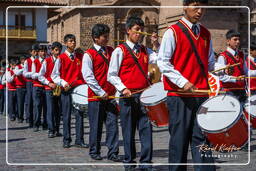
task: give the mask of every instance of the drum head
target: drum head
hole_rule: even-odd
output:
[[[84,85],[81,85],[77,87],[73,90],[72,95],[71,93],[73,103],[80,104],[88,104],[88,88],[87,84],[82,84]]]
[[[250,101],[251,102],[247,102],[244,107],[247,113],[250,113],[251,116],[256,117],[256,95],[254,95],[250,97]],[[247,100],[249,101],[249,99]],[[250,111],[249,109],[250,107]]]
[[[220,95],[209,99],[202,104],[197,112],[197,120],[199,125],[204,131],[209,132],[219,132],[226,128],[233,125],[237,120],[240,116],[241,111],[241,107],[240,103],[237,99],[232,96],[226,95]]]
[[[158,104],[158,103],[163,101],[165,100],[167,95],[167,91],[164,90],[164,87],[163,82],[161,82],[153,84],[150,88],[147,89],[141,94],[140,99],[141,103],[146,106],[152,106]]]

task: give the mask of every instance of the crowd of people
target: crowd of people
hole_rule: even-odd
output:
[[[42,45],[34,44],[31,49],[29,58],[20,57],[18,63],[15,59],[10,59],[7,66],[2,65],[0,73],[0,113],[3,114],[5,110],[4,100],[6,95],[8,96],[7,108],[10,121],[26,122],[35,132],[40,131],[40,126],[48,132],[48,138],[63,136],[63,148],[71,148],[71,113],[75,114],[75,126],[76,136],[74,146],[82,148],[89,148],[89,154],[93,160],[102,160],[101,153],[101,142],[103,123],[106,127],[106,144],[108,148],[107,158],[115,162],[123,161],[126,170],[133,170],[136,166],[136,156],[135,133],[138,129],[141,147],[139,164],[140,170],[154,170],[151,164],[153,155],[152,126],[147,115],[147,111],[140,101],[140,94],[152,84],[148,75],[148,64],[157,64],[162,74],[162,81],[167,92],[167,104],[170,115],[169,124],[170,139],[169,144],[169,163],[187,163],[188,146],[191,146],[192,157],[194,163],[214,163],[213,157],[205,157],[198,148],[202,144],[209,144],[203,132],[196,121],[196,113],[201,104],[209,98],[208,93],[196,93],[195,90],[208,90],[208,72],[225,67],[216,74],[220,78],[222,90],[235,97],[243,104],[246,102],[248,95],[256,94],[256,79],[247,77],[247,75],[256,76],[256,45],[251,42],[250,53],[247,57],[239,50],[240,42],[240,33],[232,29],[226,33],[227,46],[226,50],[215,57],[210,33],[205,27],[198,23],[206,10],[197,6],[207,5],[208,0],[184,0],[184,9],[184,16],[177,23],[170,26],[166,31],[160,44],[156,32],[151,37],[151,41],[154,51],[140,43],[142,35],[137,32],[143,31],[144,23],[140,17],[131,17],[127,19],[126,26],[127,40],[115,48],[108,46],[110,28],[105,24],[95,24],[92,29],[91,34],[94,45],[83,53],[76,52],[76,37],[71,34],[64,35],[64,43],[67,49],[61,54],[62,44],[54,41],[51,46],[51,55],[47,57],[47,48]],[[88,111],[90,132],[88,145],[84,140],[84,115],[82,111],[73,108],[71,94],[76,86],[88,84]],[[119,142],[118,121],[120,117],[124,146],[124,157],[121,161],[119,154]],[[216,171],[215,165],[194,165],[196,171]],[[186,171],[186,165],[172,165],[168,167],[172,171]],[[119,105],[111,97],[115,96],[117,90],[120,94]],[[55,96],[53,92],[57,87],[61,87],[61,96]],[[60,133],[61,115],[63,126],[63,133]],[[207,151],[208,156],[212,155],[211,151]],[[250,78],[250,87],[247,86]]]

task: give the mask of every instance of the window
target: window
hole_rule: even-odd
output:
[[[25,15],[15,15],[15,24],[16,28],[20,27],[21,28],[25,28]]]

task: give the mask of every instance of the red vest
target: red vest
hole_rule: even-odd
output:
[[[21,75],[15,77],[15,81],[17,89],[18,88],[24,88],[26,85],[26,81],[25,77],[21,74]],[[23,67],[20,63],[18,66],[18,69],[22,69]]]
[[[46,71],[44,75],[45,78],[51,83],[53,83],[53,81],[51,77],[51,74],[54,67],[54,61],[52,56],[50,57],[49,57],[45,59],[46,65]],[[45,89],[47,90],[51,90],[51,88],[47,85],[45,85]]]
[[[31,72],[32,70],[32,66],[33,60],[32,62],[31,58],[27,58],[29,59],[26,59],[28,68],[28,72]],[[30,78],[26,78],[27,81],[32,81],[32,79]]]
[[[15,77],[12,82],[7,82],[7,86],[9,91],[16,91],[16,88]],[[9,67],[7,70],[9,71],[11,76],[14,75],[13,69],[12,71]]]
[[[6,86],[2,84],[3,74],[2,76],[0,76],[2,79],[0,79],[0,90],[4,89],[5,87]]]
[[[80,54],[76,53],[75,56],[74,60],[71,60],[69,56],[65,53],[64,53],[60,55],[59,58],[61,64],[60,71],[60,78],[66,81],[71,87],[75,87],[79,85],[84,84],[85,82],[83,79],[81,70],[82,66],[82,60],[83,54]]]
[[[250,59],[247,59],[246,61],[247,67],[249,70],[256,70],[256,63],[253,62],[255,61],[252,61],[249,56],[247,57]],[[250,79],[250,89],[252,90],[256,90],[256,79]],[[249,60],[249,64],[248,61],[248,60]]]
[[[115,91],[115,87],[112,84],[107,81],[107,75],[109,66],[108,65],[104,60],[98,53],[96,50],[92,49],[88,49],[86,52],[90,57],[92,61],[93,65],[93,71],[95,78],[97,81],[99,85],[104,91],[108,93],[108,95],[115,95],[116,89]],[[108,46],[107,45],[107,50],[106,48],[107,54],[106,59],[110,62],[111,55],[113,51],[113,48]],[[91,89],[89,86],[88,93],[88,97],[91,98],[94,96],[97,96]],[[88,101],[100,101],[97,99],[93,100],[89,99]]]
[[[132,56],[129,52],[125,45],[122,44],[117,47],[120,47],[123,53],[123,60],[121,64],[119,72],[119,76],[123,84],[129,89],[143,89],[149,86],[148,83],[143,74],[135,62]],[[148,72],[148,61],[149,59],[146,48],[142,44],[140,50],[140,51],[137,56],[138,57],[138,61],[145,74],[149,73]]]
[[[234,72],[233,72],[232,76],[238,77],[239,76],[244,75],[244,69],[243,71],[244,63],[244,56],[242,52],[239,52],[238,55],[239,58],[237,60],[231,53],[230,54],[227,50],[223,52],[219,55],[224,57],[226,61],[226,65],[230,64],[231,65],[235,64],[236,63],[240,63],[240,65],[233,67]],[[225,83],[223,81],[222,85],[224,89],[225,88],[228,92],[229,88],[245,88],[245,82],[243,81],[236,81],[236,83],[229,82]],[[231,57],[229,57],[229,55],[233,56],[233,57],[235,60],[235,62],[233,61]]]
[[[185,25],[188,29],[192,39],[198,52],[202,62],[204,66],[204,70],[203,72],[199,64],[188,39],[182,31],[177,24],[172,25],[169,29],[172,29],[174,33],[176,41],[176,48],[169,62],[174,66],[174,68],[180,72],[183,77],[184,77],[195,86],[199,89],[209,90],[208,80],[204,73],[208,74],[208,61],[210,42],[210,34],[207,29],[200,25],[200,33],[197,38],[193,34],[190,28],[181,20],[179,21]],[[166,77],[164,76],[163,80],[164,84],[164,88],[169,91],[167,95],[170,96],[188,96],[192,97],[199,96],[208,96],[208,95],[180,94],[175,93],[179,87],[173,83]]]
[[[43,62],[44,61],[44,59],[41,63],[38,57],[37,59],[34,60],[35,69],[36,69],[35,73],[39,73],[40,70]],[[33,82],[33,86],[36,87],[44,87],[41,82],[37,79],[36,79],[31,82]]]

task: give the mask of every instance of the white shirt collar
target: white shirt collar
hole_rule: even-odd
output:
[[[135,44],[127,39],[126,42],[128,46],[132,49],[134,48]],[[140,43],[137,44],[140,45]]]
[[[101,48],[102,47],[94,43],[93,45],[98,52]]]
[[[44,59],[45,58],[40,57],[38,58],[41,63]]]
[[[182,17],[181,19],[186,25],[187,23],[187,25],[191,30],[193,25],[195,25],[192,23],[184,17]],[[195,24],[196,25],[200,32],[200,27],[198,23]]]
[[[71,53],[66,50],[65,51],[65,52],[68,56],[69,58],[72,53],[75,57],[74,53],[75,52]]]
[[[35,58],[35,57],[31,56],[30,58],[33,62]]]
[[[227,51],[230,53],[234,56],[236,52],[236,51],[229,47],[227,47]]]
[[[249,56],[250,60],[254,61],[254,59],[250,54]]]

